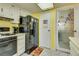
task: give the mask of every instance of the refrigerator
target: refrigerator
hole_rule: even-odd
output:
[[[29,15],[25,17],[22,17],[21,15],[20,19],[19,30],[20,33],[26,33],[25,38],[25,53],[26,51],[29,55],[36,47],[37,49],[39,42],[39,37],[38,39],[39,33],[39,24],[38,19]]]

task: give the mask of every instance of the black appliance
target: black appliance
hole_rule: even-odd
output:
[[[26,29],[27,31],[26,27],[27,29],[26,23],[27,25],[26,19],[28,18],[20,16],[20,20],[19,29],[19,33],[23,33],[27,32]]]
[[[24,32],[24,27],[19,27],[19,33],[24,33],[25,31]]]
[[[28,54],[32,52],[37,46],[38,48],[38,43],[39,45],[38,40],[39,42],[38,35],[39,37],[38,33],[39,34],[38,29],[39,27],[38,26],[39,22],[38,24],[38,19],[33,17],[29,15],[25,17],[22,17],[20,18],[19,31],[20,32],[26,33],[25,39],[26,37],[25,42],[25,49]]]
[[[0,38],[0,56],[11,56],[17,53],[17,36],[14,36],[12,37]]]
[[[13,27],[13,32],[14,34],[18,33],[18,27]]]
[[[10,28],[8,27],[0,27],[0,32],[5,32],[10,31]]]

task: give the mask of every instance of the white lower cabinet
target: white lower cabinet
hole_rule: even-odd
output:
[[[25,51],[24,47],[18,51],[18,56],[24,53]]]
[[[25,51],[25,34],[18,34],[17,37],[17,55],[20,55],[24,53]]]
[[[71,55],[74,56],[79,56],[79,47],[78,47],[72,42],[70,42],[70,43]]]
[[[77,40],[78,39],[73,38],[75,39],[70,39],[70,47],[71,55],[74,56],[79,56],[79,45],[78,47],[79,43]]]

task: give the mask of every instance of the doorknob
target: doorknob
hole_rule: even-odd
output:
[[[77,32],[75,29],[74,32]]]
[[[49,29],[48,31],[50,31]]]

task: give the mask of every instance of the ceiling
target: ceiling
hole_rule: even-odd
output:
[[[54,7],[56,8],[61,7],[67,5],[74,4],[76,3],[54,3]]]
[[[34,12],[38,12],[42,11],[40,7],[35,3],[18,3],[14,4],[16,5],[27,10],[28,11],[33,13]]]
[[[16,3],[15,5],[19,6],[19,7],[23,8],[32,13],[35,12],[39,12],[43,10],[35,3]],[[71,3],[53,3],[55,4],[51,3],[53,4],[55,8],[62,7],[62,6],[70,4]]]

